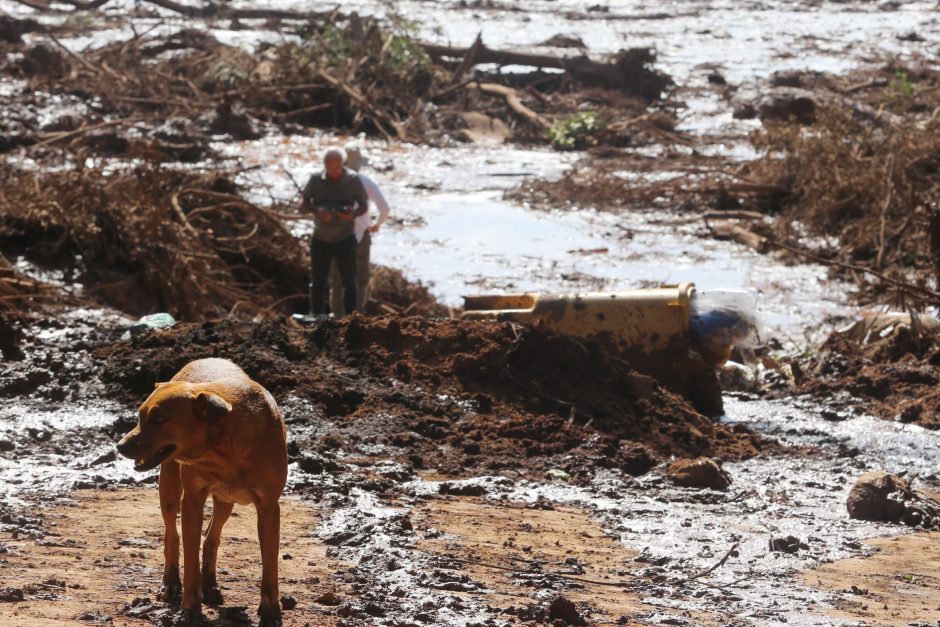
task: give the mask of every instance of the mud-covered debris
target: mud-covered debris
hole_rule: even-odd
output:
[[[40,43],[30,47],[24,52],[22,57],[16,62],[20,71],[27,76],[41,75],[45,78],[50,79],[60,78],[66,75],[70,70],[71,66],[68,60],[62,52],[50,44]]]
[[[280,597],[280,603],[283,610],[289,611],[295,609],[297,605],[297,601],[294,597],[285,595]]]
[[[24,590],[20,588],[9,587],[0,588],[0,602],[22,602],[25,598]]]
[[[728,361],[722,366],[718,372],[718,377],[723,391],[752,391],[756,389],[757,385],[757,379],[753,368],[747,365],[738,363],[733,361]]]
[[[687,402],[652,382],[639,391],[629,364],[576,339],[541,330],[488,321],[436,320],[412,316],[367,317],[356,314],[306,327],[278,318],[256,324],[231,320],[198,324],[184,323],[125,342],[109,344],[94,350],[95,365],[106,385],[136,407],[157,381],[166,380],[193,358],[226,355],[280,398],[291,394],[312,401],[317,416],[338,417],[329,439],[354,443],[365,436],[402,451],[399,466],[376,466],[373,472],[399,480],[410,476],[401,459],[455,478],[506,468],[523,468],[541,477],[549,468],[561,468],[576,481],[585,481],[600,468],[617,468],[640,475],[665,455],[688,457],[703,455],[734,459],[755,455],[761,442],[753,433],[717,423],[694,411]],[[331,460],[323,452],[337,447],[323,442],[294,455],[300,467],[315,475],[330,472]],[[572,405],[578,410],[572,422]]]
[[[816,353],[792,364],[804,372],[806,376],[794,381],[797,392],[831,400],[833,408],[824,415],[843,420],[854,413],[864,413],[899,422],[914,423],[929,429],[940,429],[940,373],[936,370],[940,360],[940,342],[934,317],[893,312],[863,315],[849,327],[831,334]],[[784,388],[771,394],[781,396],[792,395],[792,389]]]
[[[269,310],[277,302],[303,302],[310,269],[307,252],[282,221],[266,209],[241,199],[236,186],[222,174],[212,173],[202,175],[143,166],[134,170],[117,173],[88,169],[40,174],[24,173],[0,179],[0,250],[23,254],[37,264],[75,274],[89,295],[131,315],[166,310],[183,319],[198,319],[238,313],[249,317]]]
[[[439,485],[439,494],[457,496],[482,496],[486,494],[486,487],[478,483],[468,483],[456,484],[444,482]]]
[[[427,287],[419,282],[412,282],[406,279],[400,270],[380,265],[372,265],[370,281],[370,301],[367,305],[367,312],[372,313],[402,313],[408,315],[416,315],[445,317],[449,314],[448,308],[440,304],[430,292]]]
[[[562,620],[568,625],[577,626],[586,625],[587,623],[581,615],[575,603],[562,595],[557,595],[551,602],[548,608],[548,618],[555,620]]]
[[[87,611],[80,614],[75,619],[82,622],[92,623],[113,624],[113,617],[95,610],[96,611]]]
[[[0,355],[5,360],[9,361],[22,360],[25,356],[20,346],[22,339],[22,330],[0,314]]]
[[[772,552],[782,552],[790,554],[795,554],[801,550],[808,550],[809,546],[803,541],[793,535],[789,535],[785,537],[774,537],[769,540],[769,550]]]
[[[344,470],[344,465],[339,463],[334,459],[330,457],[314,453],[306,453],[296,459],[299,468],[305,472],[316,475],[326,473],[335,473]]]
[[[581,37],[576,35],[567,35],[558,33],[540,43],[539,45],[549,47],[586,49],[587,47]]]
[[[781,120],[786,121],[793,120],[800,123],[809,124],[815,121],[818,104],[816,97],[813,92],[793,87],[778,87],[761,96],[756,106],[759,118],[764,121],[769,120]]]
[[[674,462],[667,468],[667,478],[678,486],[698,488],[710,488],[716,490],[726,490],[731,483],[731,478],[714,459],[703,457],[696,459],[681,459]]]
[[[33,32],[40,28],[39,23],[31,19],[18,19],[5,14],[0,16],[0,40],[9,43],[22,43],[22,35],[28,33]]]

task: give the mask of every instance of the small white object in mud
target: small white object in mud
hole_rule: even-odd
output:
[[[147,331],[154,329],[167,328],[173,326],[176,322],[175,318],[169,313],[157,313],[155,314],[147,315],[140,318],[137,322],[130,326],[126,332],[122,335],[122,339],[126,340],[139,335]]]

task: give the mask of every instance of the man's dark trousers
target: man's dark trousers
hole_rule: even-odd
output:
[[[337,242],[326,242],[313,238],[311,242],[310,254],[312,263],[311,304],[311,314],[316,315],[326,313],[326,304],[328,285],[328,280],[331,262],[335,260],[343,287],[343,301],[345,312],[350,313],[356,310],[357,296],[356,276],[357,272],[356,260],[357,242],[354,234]]]

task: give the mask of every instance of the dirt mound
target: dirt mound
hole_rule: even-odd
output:
[[[575,476],[593,474],[596,467],[615,467],[640,475],[664,455],[720,455],[726,459],[757,455],[762,441],[745,429],[724,427],[695,412],[687,403],[600,349],[571,338],[508,324],[393,316],[368,318],[356,315],[342,320],[325,320],[310,329],[282,319],[256,324],[229,321],[188,324],[99,348],[94,355],[103,381],[132,405],[141,402],[157,381],[168,380],[185,362],[205,356],[228,356],[283,400],[293,395],[314,402],[314,416],[336,424],[327,448],[367,442],[402,448],[402,455],[413,468],[431,465],[452,475],[473,469],[523,468],[539,473],[556,466]]]
[[[886,419],[915,423],[931,429],[940,429],[940,375],[937,368],[940,363],[940,343],[935,335],[917,332],[903,325],[898,325],[883,336],[865,344],[839,331],[830,335],[817,354],[805,360],[800,367],[806,375],[797,387],[797,391],[828,399],[834,406],[861,407],[864,411]]]
[[[444,317],[449,315],[449,309],[438,302],[425,285],[419,282],[412,282],[405,278],[400,270],[373,264],[370,279],[370,313],[405,313],[419,315]]]

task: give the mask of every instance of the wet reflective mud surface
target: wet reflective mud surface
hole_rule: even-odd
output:
[[[899,365],[889,360],[871,372],[866,353],[807,354],[801,362],[815,376],[831,365],[844,378],[779,383],[771,392],[725,393],[725,415],[709,420],[681,399],[592,344],[503,324],[385,315],[301,325],[289,320],[191,322],[121,340],[133,319],[112,309],[72,307],[23,319],[19,338],[0,366],[0,624],[169,625],[177,620],[172,608],[156,600],[163,560],[155,472],[139,474],[113,448],[156,381],[165,380],[191,358],[229,356],[274,393],[287,418],[291,460],[288,490],[282,502],[281,589],[285,625],[936,625],[940,615],[936,530],[849,519],[845,499],[857,477],[872,469],[904,474],[929,493],[940,491],[940,435],[935,431],[933,350],[927,346]],[[835,322],[852,313],[851,288],[812,264],[786,264],[731,242],[709,239],[697,216],[654,208],[620,213],[588,205],[528,202],[518,190],[578,168],[584,155],[516,145],[413,144],[360,137],[393,208],[392,219],[375,238],[373,258],[423,283],[446,306],[460,306],[462,295],[506,291],[578,291],[693,280],[700,288],[743,287],[758,293],[765,337],[779,350],[812,352]],[[840,72],[888,54],[935,54],[940,33],[933,4],[693,2],[596,4],[574,1],[529,3],[399,3],[427,40],[467,45],[484,25],[487,45],[532,48],[559,32],[580,36],[592,54],[617,51],[626,41],[657,46],[660,66],[680,85],[677,132],[696,137],[696,145],[637,145],[634,155],[660,165],[647,172],[620,171],[619,181],[682,175],[677,163],[714,155],[732,164],[755,156],[745,137],[759,123],[731,117],[736,104],[708,78],[718,73],[744,98],[774,72],[791,69]],[[284,135],[268,128],[260,139],[200,137],[200,158],[225,160],[252,202],[278,208],[291,201],[320,149],[352,138],[324,131]],[[255,624],[260,568],[253,510],[239,507],[224,533],[219,561],[225,608],[204,613],[208,625]],[[669,461],[703,455],[718,459],[732,482],[726,491],[677,487],[666,476]],[[38,91],[24,116],[41,125],[86,112],[84,101]],[[61,37],[73,51],[133,35],[117,2],[100,28]],[[251,47],[281,37],[261,24],[199,23],[223,42]],[[69,275],[14,256],[10,261],[23,275],[82,294]],[[138,23],[173,32],[186,20],[147,14]],[[0,88],[0,101],[20,97],[27,84],[8,80]],[[95,154],[86,162],[105,171],[128,163]],[[384,14],[385,4],[352,1],[345,9]],[[22,18],[32,12],[18,3],[0,2],[3,11]],[[310,233],[309,220],[285,221],[296,236]],[[61,26],[65,18],[43,15],[43,23]]]

